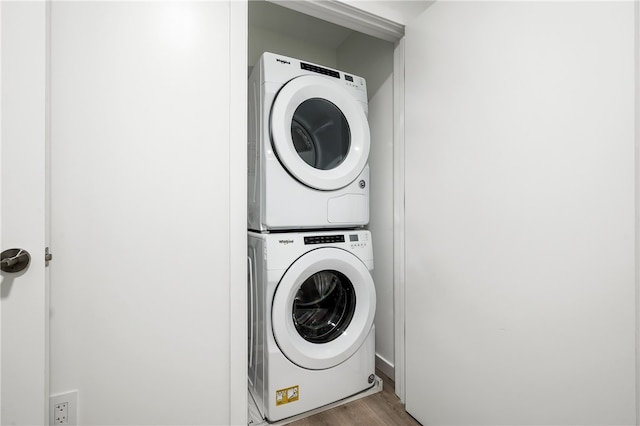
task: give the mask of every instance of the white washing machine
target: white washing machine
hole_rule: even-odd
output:
[[[248,228],[256,231],[316,228],[334,228],[361,227],[369,223],[369,173],[368,160],[370,145],[366,83],[363,78],[296,59],[265,52],[249,77],[248,178]]]
[[[249,231],[248,240],[249,274],[249,390],[262,416],[272,422],[312,410],[356,394],[372,387],[375,382],[375,331],[373,323],[376,305],[376,295],[372,277],[373,257],[370,232],[363,230],[259,234]]]

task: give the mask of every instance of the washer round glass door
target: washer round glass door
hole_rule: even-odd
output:
[[[289,173],[305,185],[321,190],[336,190],[349,184],[357,178],[367,163],[370,146],[370,133],[367,119],[362,107],[351,95],[348,91],[326,77],[307,75],[292,79],[279,92],[273,104],[270,121],[272,143],[279,160]]]
[[[374,283],[367,267],[354,255],[344,250],[324,247],[307,253],[294,262],[282,278],[275,292],[272,308],[272,326],[275,339],[280,349],[287,358],[298,366],[309,369],[325,369],[333,367],[346,360],[358,350],[366,338],[372,326],[375,312],[376,300]]]

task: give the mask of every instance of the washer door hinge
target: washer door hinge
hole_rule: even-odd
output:
[[[47,247],[45,249],[45,262],[47,262],[51,261],[53,257],[51,253],[50,254],[50,249],[51,248]]]

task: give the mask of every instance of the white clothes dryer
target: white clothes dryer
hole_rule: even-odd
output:
[[[376,305],[376,295],[372,277],[373,259],[370,232],[363,230],[259,234],[250,231],[248,236],[249,278],[249,390],[262,416],[272,422],[303,413],[340,400],[371,388],[375,383],[375,328],[373,323]]]
[[[370,135],[367,117],[368,107],[365,80],[360,77],[292,58],[266,52],[253,69],[249,79],[248,144],[248,228],[255,231],[319,228],[344,228],[361,227],[369,223],[369,174],[368,159],[370,147]]]

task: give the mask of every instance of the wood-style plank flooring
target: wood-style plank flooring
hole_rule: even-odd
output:
[[[410,426],[421,425],[405,411],[404,406],[394,392],[395,383],[379,370],[375,372],[383,381],[383,390],[372,395],[288,424],[294,426]]]

